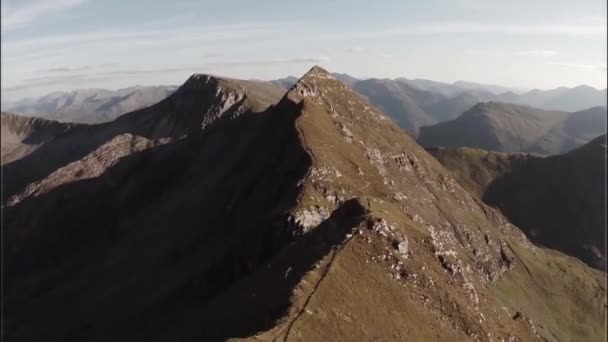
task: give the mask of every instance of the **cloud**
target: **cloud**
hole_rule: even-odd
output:
[[[23,6],[13,9],[11,4],[10,6],[7,0],[2,9],[3,14],[1,18],[2,24],[2,31],[9,31],[23,26],[31,22],[40,17],[44,17],[53,13],[60,12],[85,3],[88,0],[37,0]]]
[[[525,50],[521,51],[517,51],[513,52],[514,55],[519,56],[541,57],[552,57],[558,55],[558,52],[553,50]]]
[[[3,61],[21,61],[26,58],[54,55],[66,55],[70,51],[90,49],[97,47],[104,49],[127,49],[132,50],[137,48],[152,47],[170,48],[182,46],[191,46],[195,44],[208,43],[221,44],[254,42],[258,43],[268,39],[272,40],[272,35],[280,33],[284,26],[280,23],[248,23],[242,24],[199,27],[189,27],[162,29],[135,29],[131,28],[113,29],[72,34],[45,36],[21,40],[2,40],[2,47]]]
[[[558,52],[553,50],[524,50],[514,51],[494,50],[472,49],[464,50],[464,54],[468,55],[487,56],[485,57],[500,56],[511,55],[515,56],[538,57],[552,57],[558,55]]]
[[[54,73],[66,73],[78,71],[89,70],[93,68],[92,66],[81,66],[79,67],[60,67],[44,69],[40,70],[41,72]]]
[[[394,56],[392,54],[388,53],[383,53],[381,56],[384,58],[389,59],[393,58]]]
[[[96,81],[112,79],[128,76],[140,76],[181,72],[188,73],[210,73],[214,70],[225,68],[248,67],[291,64],[316,64],[330,62],[331,58],[327,56],[319,56],[317,57],[305,57],[283,58],[256,60],[234,61],[211,63],[207,63],[203,65],[196,65],[169,67],[104,70],[98,70],[102,67],[107,66],[112,66],[112,64],[93,66],[65,67],[50,68],[43,70],[51,75],[47,75],[23,79],[17,84],[12,86],[4,87],[1,90],[8,93],[46,86],[57,85],[89,84]]]
[[[263,66],[270,65],[293,64],[317,64],[331,62],[331,57],[327,56],[319,56],[315,57],[302,57],[288,58],[266,59],[259,60],[239,61],[231,61],[212,63],[208,63],[207,66],[214,67],[226,67],[249,66]]]
[[[463,53],[467,55],[486,56],[496,56],[502,54],[502,52],[495,50],[486,50],[472,49],[468,49],[463,51]]]
[[[102,63],[104,64],[94,65],[72,66],[51,67],[53,68],[41,69],[37,72],[50,73],[71,73],[89,70],[100,69],[117,66],[119,64],[111,63]]]
[[[549,35],[592,36],[606,36],[607,32],[605,20],[601,22],[597,21],[564,23],[545,23],[523,24],[513,24],[455,21],[433,22],[418,24],[413,24],[390,28],[383,28],[372,30],[331,34],[326,34],[321,37],[310,37],[317,39],[331,40],[352,38],[363,39],[369,39],[381,37],[392,37],[422,35],[441,35],[464,34],[490,34],[531,35]]]
[[[552,65],[568,69],[580,70],[595,71],[603,71],[603,72],[607,71],[607,65],[605,64],[592,64],[570,63],[549,63]]]
[[[354,53],[360,53],[364,51],[364,49],[358,46],[354,47],[353,47],[346,49],[347,52]]]

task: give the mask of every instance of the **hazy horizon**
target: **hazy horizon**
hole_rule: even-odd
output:
[[[548,89],[586,85],[599,89],[606,89],[606,2],[597,0],[578,1],[575,6],[568,1],[503,2],[462,0],[446,2],[405,3],[393,0],[378,4],[356,1],[289,3],[274,1],[254,4],[243,0],[218,2],[174,1],[170,6],[158,1],[100,1],[96,0],[2,1],[2,100],[42,96],[52,92],[86,88],[118,89],[138,85],[180,85],[193,73],[208,73],[237,78],[266,80],[301,75],[315,63],[333,72],[346,73],[358,78],[417,78],[450,83],[460,80],[523,89]]]

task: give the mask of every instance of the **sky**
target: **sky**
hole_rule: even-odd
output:
[[[55,91],[67,91],[79,88],[100,88],[115,89],[137,85],[180,85],[193,73],[207,73],[245,79],[270,79],[300,75],[316,64],[334,72],[340,72],[363,78],[421,78],[447,82],[463,80],[529,89],[544,89],[585,84],[601,89],[606,88],[607,31],[606,0],[376,0],[310,0],[306,1],[264,0],[129,0],[1,0],[1,92],[3,101],[39,96]]]

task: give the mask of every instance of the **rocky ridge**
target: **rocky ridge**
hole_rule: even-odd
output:
[[[260,97],[216,90],[205,76],[193,76],[180,91],[158,105],[125,115],[107,126],[91,126],[91,131],[113,131],[111,146],[130,145],[129,153],[114,153],[107,159],[79,153],[63,159],[31,190],[14,192],[27,195],[8,204],[7,237],[12,243],[6,270],[14,279],[7,287],[10,336],[29,338],[45,335],[48,340],[83,339],[91,340],[164,338],[181,341],[241,338],[256,340],[489,340],[557,340],[563,338],[598,340],[605,337],[605,277],[574,259],[531,244],[519,229],[459,185],[449,172],[388,118],[322,68],[313,67],[275,104],[262,111],[241,110],[243,103],[263,103]],[[67,165],[71,176],[83,171],[87,178],[68,184],[52,173]],[[155,141],[167,137],[166,144],[151,145],[139,137]],[[221,97],[217,107],[200,99]],[[128,140],[115,134],[130,126]],[[50,151],[64,147],[56,142],[44,146]],[[61,208],[53,205],[58,197],[66,199]],[[93,151],[109,151],[101,144]],[[93,167],[101,160],[104,170]],[[97,203],[87,202],[94,193]],[[24,158],[21,167],[33,161]]]

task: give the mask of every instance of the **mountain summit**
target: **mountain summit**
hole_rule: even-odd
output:
[[[604,275],[567,256],[532,245],[518,228],[459,186],[447,170],[383,114],[325,70],[316,66],[304,75],[274,106],[233,115],[210,115],[216,119],[201,130],[197,120],[189,129],[166,129],[166,123],[187,113],[216,113],[214,102],[201,101],[219,88],[210,80],[193,76],[191,84],[158,105],[125,115],[123,120],[87,127],[89,133],[105,132],[93,154],[78,153],[47,166],[48,160],[31,154],[13,163],[12,178],[28,167],[46,165],[47,174],[32,178],[34,186],[22,182],[13,199],[5,204],[7,253],[5,267],[12,280],[5,286],[8,337],[26,340],[125,340],[222,341],[230,339],[327,341],[402,340],[600,340],[606,335],[602,311],[606,304]],[[44,145],[45,154],[58,153],[78,134],[69,133]],[[118,140],[107,132],[125,132],[123,125],[130,126],[128,139],[143,139],[136,132],[154,132],[146,137],[154,143]],[[125,145],[132,149],[115,154],[111,148]],[[221,86],[220,97],[232,93]],[[262,101],[250,92],[251,101]],[[58,182],[68,173],[69,182]]]

